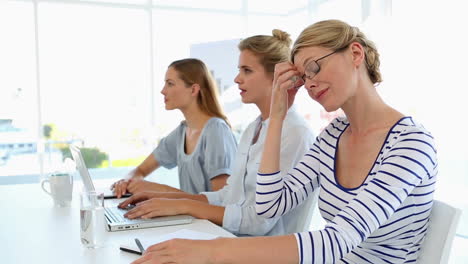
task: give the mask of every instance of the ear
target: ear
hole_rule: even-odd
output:
[[[192,92],[191,91],[192,96],[196,97],[199,93],[200,92],[200,88],[199,84],[195,84],[197,83],[194,84],[191,86]]]
[[[364,48],[361,44],[357,42],[354,42],[350,44],[350,48],[352,56],[353,65],[357,67],[358,67],[365,62],[365,52]]]

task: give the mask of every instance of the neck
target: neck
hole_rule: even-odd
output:
[[[392,108],[385,103],[378,94],[375,87],[371,83],[367,83],[358,87],[354,96],[351,97],[342,107],[342,108],[346,115],[350,124],[349,130],[352,134],[359,135],[365,135],[376,130],[387,128],[395,123],[398,119],[402,117],[403,115]]]
[[[261,118],[263,122],[269,118],[270,111],[271,97],[272,96],[267,96],[261,102],[255,103],[258,108],[260,111]]]
[[[188,127],[193,130],[202,130],[205,124],[211,117],[206,113],[201,110],[198,106],[198,105],[195,104],[181,110],[184,116],[187,126]]]

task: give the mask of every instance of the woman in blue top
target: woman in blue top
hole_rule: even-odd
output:
[[[195,193],[218,190],[224,186],[228,177],[231,173],[231,167],[237,148],[237,144],[227,119],[219,103],[217,88],[205,64],[200,60],[190,58],[176,61],[170,64],[165,76],[165,84],[161,92],[164,96],[165,109],[170,110],[177,109],[181,111],[185,119],[180,125],[167,136],[160,141],[156,149],[138,166],[123,179],[118,181],[111,186],[118,198],[127,192],[135,194],[144,191],[172,192],[181,190],[185,192]],[[178,167],[180,190],[166,185],[145,181],[144,178],[161,166],[168,168]]]
[[[328,222],[323,229],[275,237],[237,238],[224,238],[211,241],[173,240],[151,246],[145,251],[145,255],[134,263],[357,263],[415,263],[426,233],[433,200],[434,187],[437,176],[437,156],[432,135],[411,117],[407,117],[385,103],[378,94],[375,85],[381,82],[379,67],[379,55],[374,44],[357,28],[337,20],[320,21],[305,29],[296,40],[291,53],[291,63],[276,64],[269,124],[257,180],[256,195],[256,212],[263,217],[278,217],[300,204],[313,193],[319,192],[319,207],[321,215]],[[347,116],[336,119],[318,136],[316,142],[291,171],[282,171],[280,167],[281,130],[288,107],[288,101],[296,95],[295,82],[301,76],[310,97],[321,104],[328,111],[342,109]]]

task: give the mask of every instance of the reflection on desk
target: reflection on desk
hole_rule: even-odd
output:
[[[156,237],[184,229],[207,233],[222,237],[233,237],[235,236],[220,227],[206,220],[195,219],[191,224],[124,231],[114,232],[106,232],[106,246],[98,249],[87,249],[82,246],[80,241],[79,198],[79,184],[75,184],[73,199],[71,207],[60,208],[54,207],[52,199],[40,189],[39,184],[26,184],[24,185],[10,185],[0,186],[0,193],[3,197],[0,201],[0,211],[4,212],[0,225],[0,246],[2,254],[0,257],[1,263],[130,263],[139,257],[135,255],[120,251],[119,246],[137,237],[143,241],[154,241]],[[111,203],[117,204],[120,200],[106,200],[106,204]]]

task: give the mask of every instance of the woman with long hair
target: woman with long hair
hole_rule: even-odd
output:
[[[162,139],[155,150],[138,166],[123,179],[118,181],[111,186],[118,198],[127,192],[134,194],[144,191],[182,191],[190,193],[196,193],[221,189],[226,183],[227,178],[231,173],[232,162],[237,149],[237,144],[226,116],[223,111],[219,102],[218,89],[209,71],[203,62],[197,59],[189,58],[176,61],[170,64],[165,75],[165,84],[161,92],[164,96],[165,110],[179,109],[184,116],[184,121],[167,136]],[[168,168],[178,167],[180,190],[166,185],[145,181],[144,178],[161,166]]]

